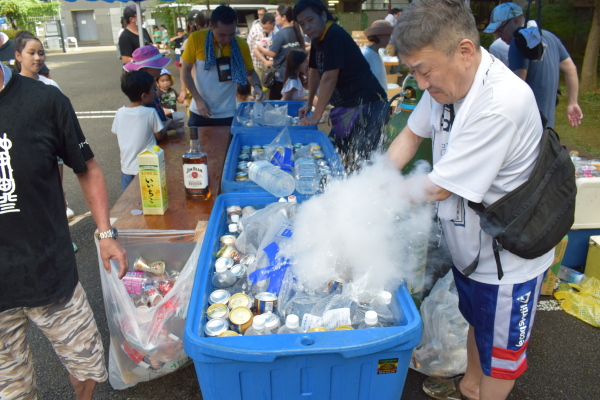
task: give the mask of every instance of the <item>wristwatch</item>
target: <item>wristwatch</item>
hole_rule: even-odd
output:
[[[113,239],[117,239],[118,235],[118,231],[114,228],[110,228],[110,230],[96,234],[96,237],[101,240],[102,239],[112,238]]]

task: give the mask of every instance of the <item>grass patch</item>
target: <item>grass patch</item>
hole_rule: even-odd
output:
[[[567,98],[565,95],[559,96],[559,105],[557,106],[555,120],[555,129],[559,135],[562,141],[567,147],[582,150],[590,154],[588,156],[600,159],[600,93],[580,93],[579,98],[579,103],[584,115],[581,125],[577,127],[571,127],[566,116]],[[561,85],[561,92],[566,94],[566,87]]]

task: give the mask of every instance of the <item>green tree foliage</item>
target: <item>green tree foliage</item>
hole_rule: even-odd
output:
[[[38,0],[0,0],[0,15],[5,16],[10,25],[14,29],[31,29],[30,25],[27,20],[27,17],[53,15],[57,14],[60,8],[60,3],[56,2],[41,2]]]
[[[573,49],[582,45],[585,41],[590,30],[591,22],[590,16],[578,13],[573,0],[559,0],[552,3],[543,2],[542,7],[542,19],[541,24],[542,28],[551,32],[558,36],[568,49]],[[530,13],[530,18],[537,20],[537,7],[533,4]]]

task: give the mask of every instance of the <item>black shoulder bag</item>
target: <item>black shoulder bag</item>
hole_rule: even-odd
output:
[[[575,199],[577,191],[575,179],[575,168],[565,147],[561,145],[557,133],[550,128],[546,128],[542,135],[540,152],[535,166],[528,180],[518,187],[488,207],[469,201],[469,206],[479,215],[481,229],[492,237],[493,250],[498,270],[498,279],[502,278],[503,274],[499,252],[505,250],[525,259],[532,259],[542,256],[556,246],[569,231],[574,221]],[[474,272],[479,262],[479,253],[475,260],[462,272],[467,276]]]

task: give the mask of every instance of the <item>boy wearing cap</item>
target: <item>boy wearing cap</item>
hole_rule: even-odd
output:
[[[583,115],[578,103],[578,82],[577,69],[564,46],[558,38],[550,32],[545,30],[541,30],[541,37],[544,47],[542,59],[534,61],[527,58],[521,54],[514,39],[514,34],[517,29],[524,26],[525,18],[521,7],[514,3],[508,2],[499,5],[492,10],[491,23],[485,28],[484,32],[497,34],[506,43],[510,45],[508,61],[509,68],[529,85],[534,93],[537,105],[547,120],[547,127],[553,127],[555,123],[556,94],[558,90],[560,70],[564,72],[568,99],[567,116],[571,126],[578,126],[581,122]]]
[[[237,21],[236,13],[231,7],[223,5],[216,8],[211,14],[210,29],[197,31],[191,34],[186,43],[186,47],[182,57],[182,74],[185,85],[192,95],[193,99],[190,108],[189,126],[230,126],[235,113],[237,85],[245,86],[249,81],[257,98],[261,100],[264,96],[259,79],[253,68],[252,60],[247,42],[236,35]],[[192,79],[192,70],[195,66],[195,75]]]
[[[125,28],[119,37],[119,41],[118,44],[123,64],[126,64],[132,60],[133,52],[140,47],[139,36],[139,32],[137,22],[137,17],[138,19],[136,8],[134,4],[131,4],[124,8],[123,16],[124,18]],[[144,46],[151,45],[153,44],[152,39],[146,29],[143,29],[143,34]],[[141,9],[142,14],[146,9]]]
[[[379,53],[379,49],[385,49],[389,43],[393,30],[393,26],[389,21],[381,20],[377,20],[372,23],[371,27],[365,30],[364,34],[371,44],[361,47],[361,52],[369,64],[372,73],[377,79],[384,90],[387,91],[387,79],[385,67],[382,59]]]

